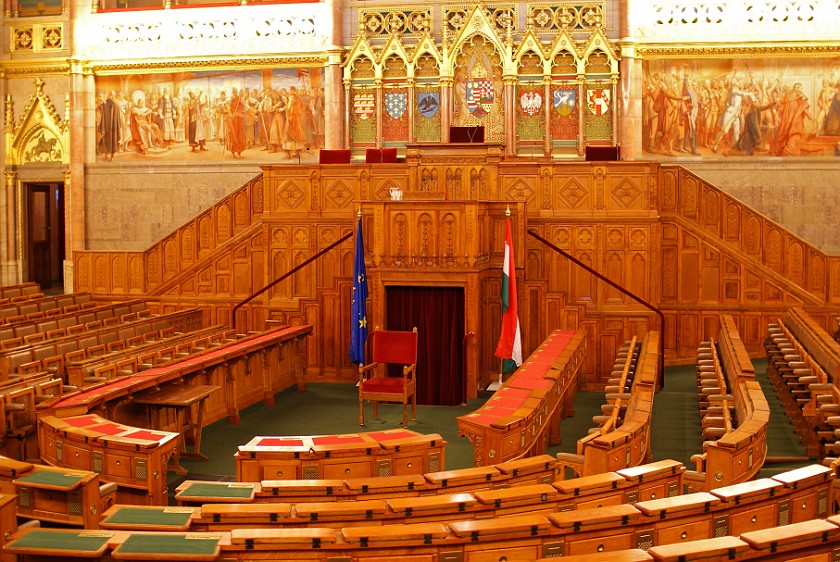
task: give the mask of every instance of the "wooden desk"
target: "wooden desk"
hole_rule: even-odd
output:
[[[123,530],[162,531],[189,531],[193,521],[199,514],[199,507],[158,506],[139,506],[115,505],[108,509],[104,514],[99,526],[103,529]]]
[[[175,452],[173,470],[181,475],[189,472],[180,465],[180,456],[189,456],[206,462],[207,457],[200,452],[201,435],[203,426],[204,406],[206,398],[222,387],[211,385],[198,385],[176,384],[162,387],[141,394],[133,398],[134,403],[148,405],[152,427],[156,429],[163,429],[163,410],[170,408],[175,410],[177,429],[181,436],[180,443]],[[186,445],[186,433],[188,425],[193,433],[194,446],[192,452],[187,452]],[[196,423],[187,423],[187,414],[192,404],[197,404],[197,416]]]
[[[18,497],[18,514],[24,517],[97,529],[99,518],[99,475],[94,472],[71,471],[44,467],[33,470],[13,481]]]

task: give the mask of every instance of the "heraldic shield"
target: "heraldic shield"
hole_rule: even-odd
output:
[[[424,118],[431,119],[438,113],[439,108],[440,94],[437,92],[422,92],[417,94],[417,110]]]
[[[394,119],[400,119],[405,112],[407,105],[407,94],[404,92],[389,92],[385,94],[385,105],[388,115]]]
[[[591,113],[597,116],[602,116],[609,112],[610,108],[610,90],[606,89],[589,89],[587,92],[587,107]]]
[[[570,89],[559,89],[553,91],[553,104],[555,109],[561,116],[565,117],[571,114],[576,109],[576,90]]]
[[[471,114],[476,117],[480,118],[489,114],[492,108],[494,100],[494,90],[492,81],[488,79],[486,70],[483,65],[477,64],[471,78],[467,80],[466,87],[466,104]]]

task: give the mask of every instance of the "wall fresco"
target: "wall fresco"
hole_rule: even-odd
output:
[[[189,72],[100,76],[96,80],[97,161],[128,161],[151,158],[194,160],[250,159],[316,161],[318,152],[324,145],[324,105],[323,70],[314,68],[210,72]]]
[[[740,59],[684,61],[649,60],[644,62],[643,121],[642,139],[644,153],[665,156],[681,156],[692,155],[707,158],[734,157],[805,157],[840,156],[840,59],[742,58]]]

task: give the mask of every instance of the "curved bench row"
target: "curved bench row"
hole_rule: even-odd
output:
[[[474,451],[474,466],[483,466],[545,452],[550,441],[559,441],[559,422],[562,417],[570,415],[580,369],[586,354],[586,331],[554,330],[525,361],[477,411],[457,417],[459,433],[471,441]]]
[[[615,418],[579,440],[577,444],[577,454],[562,453],[557,455],[561,468],[561,477],[565,477],[568,468],[573,474],[586,476],[639,465],[650,461],[650,437],[651,415],[656,382],[659,375],[659,332],[651,331],[645,335],[638,349],[627,349],[627,357],[623,362],[620,355],[616,364],[623,374],[609,382],[620,385],[610,413],[616,413]],[[626,374],[635,361],[634,374],[631,386],[627,388]],[[625,402],[627,406],[622,415],[618,415]]]
[[[129,522],[116,523],[113,529],[90,533],[52,529],[26,529],[15,534],[3,550],[9,554],[37,554],[48,560],[84,551],[89,556],[111,556],[115,559],[153,560],[168,556],[180,559],[227,560],[284,559],[329,561],[341,556],[354,561],[398,556],[409,559],[481,561],[503,556],[523,560],[562,556],[589,555],[634,548],[651,549],[724,535],[735,535],[828,516],[826,497],[834,474],[826,467],[815,465],[765,479],[712,491],[613,506],[547,514],[527,514],[485,519],[384,525],[359,523],[339,528],[315,526],[300,528],[254,527],[238,526],[228,531],[198,532],[139,531],[130,529],[156,525],[148,519],[132,528]],[[104,527],[112,525],[107,519],[100,524]]]
[[[686,482],[690,490],[705,490],[749,480],[755,476],[763,465],[767,452],[767,427],[769,423],[770,409],[759,383],[755,379],[755,372],[732,316],[722,315],[718,339],[702,344],[698,350],[697,368],[703,438],[703,452],[692,456],[696,470],[687,472]]]

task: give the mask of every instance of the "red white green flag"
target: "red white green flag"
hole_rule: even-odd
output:
[[[506,233],[504,261],[501,290],[502,312],[502,324],[500,338],[495,352],[496,356],[503,359],[502,372],[505,373],[522,364],[522,352],[520,322],[518,316],[518,304],[515,277],[515,272],[510,221],[508,216],[506,224]]]

